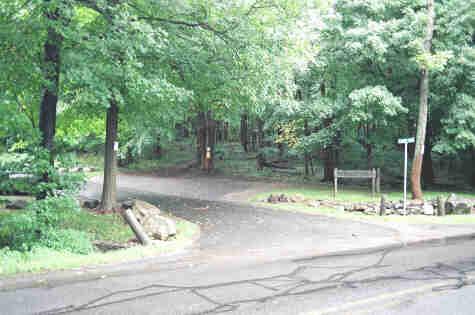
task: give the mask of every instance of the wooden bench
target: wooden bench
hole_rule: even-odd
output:
[[[367,178],[372,180],[372,194],[374,197],[375,192],[380,193],[380,181],[381,177],[380,168],[376,169],[374,168],[370,170],[340,170],[336,168],[334,170],[334,195],[335,199],[338,191],[338,178],[352,178],[365,179]]]

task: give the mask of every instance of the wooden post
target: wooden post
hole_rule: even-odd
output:
[[[140,242],[141,244],[146,246],[151,244],[151,240],[150,239],[143,229],[142,225],[138,222],[135,216],[131,210],[127,209],[124,213],[124,217],[126,221],[132,229],[137,238]]]
[[[379,213],[380,216],[384,216],[385,214],[386,207],[385,206],[386,202],[385,201],[385,196],[383,195],[382,194],[381,199]]]
[[[376,170],[376,191],[378,194],[381,193],[380,184],[381,186],[381,170],[382,169],[378,168]]]
[[[437,214],[439,216],[445,216],[445,206],[444,199],[440,196],[438,196],[437,199],[437,207],[438,205]]]
[[[376,178],[376,171],[373,167],[372,172],[372,195],[374,198],[375,194]]]
[[[336,168],[334,168],[334,198],[336,199],[337,192],[338,188],[337,190],[338,180],[338,169]]]

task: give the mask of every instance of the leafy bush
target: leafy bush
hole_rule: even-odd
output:
[[[78,190],[85,181],[85,177],[83,173],[78,173],[60,172],[59,169],[52,166],[49,160],[49,154],[44,150],[39,147],[28,152],[17,153],[11,152],[0,155],[0,193],[7,194],[25,194],[37,196],[55,195],[58,191],[69,192],[73,192]],[[72,161],[65,156],[59,156],[56,164],[66,170],[71,165]],[[10,177],[11,174],[20,174],[25,176],[14,178]],[[46,181],[42,180],[45,176],[49,179]]]
[[[94,249],[89,236],[86,232],[74,230],[75,229],[57,229],[51,228],[43,233],[38,243],[38,247],[44,247],[56,250],[63,251],[67,251],[72,253],[85,254],[91,253]]]
[[[7,247],[14,250],[26,252],[38,247],[45,247],[57,250],[68,251],[74,253],[85,254],[91,252],[93,248],[89,235],[85,232],[76,230],[69,228],[62,228],[61,223],[75,213],[81,211],[74,199],[70,197],[50,197],[43,200],[31,203],[23,213],[7,216],[0,221],[0,247]]]

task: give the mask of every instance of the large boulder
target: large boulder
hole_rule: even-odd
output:
[[[100,201],[96,199],[89,198],[87,199],[81,199],[80,202],[80,206],[83,208],[91,209],[95,209],[99,206],[100,202]]]
[[[166,240],[173,236],[177,233],[175,221],[172,219],[161,214],[161,210],[157,207],[151,204],[144,201],[138,200],[129,200],[123,204],[124,208],[131,209],[137,220],[142,226],[144,231],[150,238],[162,240]]]
[[[445,203],[445,208],[446,214],[452,214],[454,211],[456,207],[457,203],[457,199],[456,195],[452,193],[453,194],[450,194]]]
[[[467,202],[465,201],[459,201],[461,202],[457,202],[457,203],[454,210],[453,209],[453,214],[470,214],[472,206]]]
[[[433,205],[431,204],[433,203],[424,203],[423,206],[422,211],[424,215],[433,215],[435,214],[435,210]]]
[[[447,199],[445,203],[445,210],[447,214],[470,214],[475,204],[475,201],[466,199],[458,198],[455,194],[451,194]]]
[[[14,199],[12,200],[7,200],[5,204],[5,208],[12,210],[18,210],[26,208],[27,204],[28,206],[29,201],[24,199]]]

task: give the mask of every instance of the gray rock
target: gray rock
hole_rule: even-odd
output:
[[[453,194],[450,194],[445,203],[445,206],[446,214],[450,214],[453,213],[457,205],[457,199],[456,195],[452,193]]]
[[[177,231],[175,221],[171,218],[161,215],[161,210],[157,207],[151,204],[144,201],[138,200],[126,201],[126,206],[131,206],[130,208],[137,220],[141,225],[142,225],[144,232],[152,238],[162,240],[167,240],[172,236],[176,235]]]
[[[306,201],[304,200],[306,200],[304,196],[300,194],[296,194],[296,195],[290,197],[290,202],[295,203],[301,203]]]
[[[434,215],[435,213],[434,206],[430,203],[424,203],[422,210],[422,213],[425,215]]]
[[[124,201],[121,206],[122,206],[123,209],[130,209],[134,206],[134,202],[136,202],[132,199],[127,199],[129,200]]]
[[[321,203],[318,201],[310,201],[306,204],[309,206],[317,208],[321,206]]]
[[[7,200],[5,206],[8,209],[18,210],[26,208],[29,202],[26,200],[20,199],[16,199],[14,200]]]
[[[176,225],[174,221],[170,218],[163,216],[158,216],[154,218],[154,225],[152,237],[161,240],[165,241],[169,239],[170,237],[175,236],[177,232],[176,229]]]
[[[98,207],[100,203],[100,201],[96,199],[85,199],[80,201],[82,202],[80,203],[81,207],[89,209],[94,209]]]
[[[272,194],[267,198],[267,202],[270,203],[278,203],[279,201],[279,196],[275,195],[272,195]]]
[[[470,214],[471,212],[471,206],[466,202],[462,201],[457,203],[454,210],[453,211],[454,214]]]
[[[407,213],[413,215],[418,215],[422,213],[422,207],[417,205],[409,205],[407,208]]]

